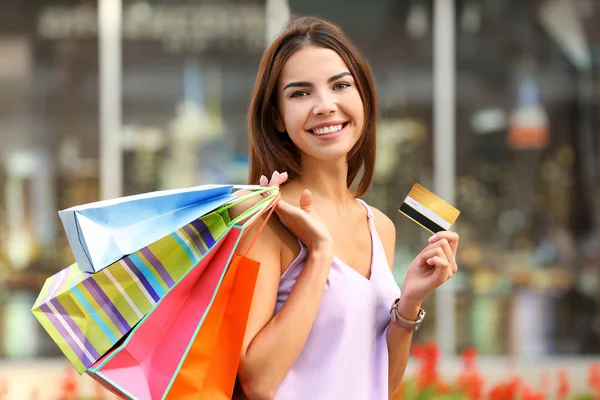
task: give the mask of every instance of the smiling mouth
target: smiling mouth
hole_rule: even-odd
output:
[[[308,132],[318,136],[328,135],[336,133],[340,131],[347,126],[348,122],[344,122],[346,123],[335,125],[333,125],[325,127],[314,129],[309,130]]]

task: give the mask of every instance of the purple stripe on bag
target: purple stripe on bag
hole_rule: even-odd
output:
[[[59,313],[69,327],[85,348],[95,360],[91,360],[93,364],[96,360],[100,358],[100,355],[93,345],[89,341],[81,330],[76,324],[60,302],[56,298],[49,301],[52,305]],[[62,326],[59,321],[57,321],[61,328]],[[68,334],[66,330],[64,332]],[[70,334],[69,337],[72,338]],[[81,355],[85,355],[84,353]]]
[[[175,282],[169,274],[165,267],[162,264],[147,247],[141,248],[141,252],[144,256],[150,263],[158,273],[161,277],[166,285],[170,288],[174,286]]]
[[[184,230],[186,234],[190,237],[202,255],[204,255],[207,251],[201,241],[198,235],[189,225],[185,225],[182,229]]]
[[[100,355],[93,345],[89,341],[79,327],[75,323],[72,318],[67,312],[63,305],[56,299],[53,299],[49,301],[56,309],[61,315],[67,324],[77,337],[84,345],[86,350],[94,357],[97,359],[100,358]]]
[[[42,312],[46,315],[54,327],[56,328],[60,335],[66,342],[86,368],[91,366],[95,361],[90,359],[86,356],[85,352],[63,325],[58,318],[46,303],[42,303],[39,307]],[[88,352],[95,356],[94,353],[90,352],[88,348]]]
[[[142,284],[146,290],[150,295],[154,301],[154,302],[158,302],[160,300],[160,296],[156,292],[152,286],[141,272],[135,265],[129,257],[124,257],[123,259],[126,264],[135,275]]]
[[[197,219],[191,222],[191,223],[194,228],[198,231],[209,249],[213,247],[216,243],[209,229],[205,223],[200,219]]]
[[[93,278],[88,278],[82,282],[84,286],[95,300],[107,314],[112,322],[114,323],[122,334],[126,334],[131,328],[125,319],[109,298],[98,284]]]

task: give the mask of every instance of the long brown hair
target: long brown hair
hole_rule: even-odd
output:
[[[287,172],[290,180],[300,176],[300,154],[287,134],[276,132],[275,123],[278,114],[277,91],[277,83],[284,65],[291,55],[303,47],[311,45],[333,50],[343,59],[355,80],[363,103],[365,119],[361,136],[347,157],[348,168],[347,185],[349,189],[362,167],[363,173],[355,193],[356,197],[363,195],[369,187],[373,174],[375,159],[376,137],[376,121],[378,114],[378,107],[374,83],[370,69],[365,59],[339,28],[329,22],[313,17],[293,18],[283,31],[274,40],[265,51],[261,59],[248,114],[249,147],[249,184],[258,184],[261,174],[270,177],[273,171]]]

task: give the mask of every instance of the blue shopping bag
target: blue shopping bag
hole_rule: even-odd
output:
[[[153,243],[236,198],[232,193],[233,185],[203,185],[189,188],[158,191],[80,205],[59,211],[59,216],[66,232],[69,243],[79,268],[83,271],[91,273],[97,272],[126,256],[135,252]]]

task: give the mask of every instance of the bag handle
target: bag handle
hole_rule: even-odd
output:
[[[271,197],[271,201],[266,204],[262,207],[261,206],[261,210],[256,213],[247,220],[243,225],[243,227],[247,229],[251,227],[255,223],[258,218],[262,216],[266,212],[271,209],[275,207],[281,196],[280,194],[276,194],[275,196],[269,196]]]
[[[254,186],[245,186],[245,188],[253,188],[251,193],[238,198],[233,199],[226,203],[218,209],[218,212],[224,211],[252,198],[256,197],[269,192],[279,192],[279,186],[267,187],[255,186],[260,189],[254,189]]]
[[[268,187],[249,185],[239,185],[233,187],[241,189],[255,190],[253,192],[241,197],[232,200],[219,208],[217,212],[225,211],[249,199],[262,195],[266,193],[267,195],[254,205],[249,208],[231,221],[230,225],[238,225],[240,221],[247,220],[242,226],[245,230],[250,228],[264,213],[268,211],[268,215],[262,223],[245,252],[241,255],[246,255],[255,244],[260,234],[265,227],[281,197],[280,191],[278,186]]]
[[[250,244],[246,250],[243,254],[245,256],[248,254],[256,242],[259,236],[265,227],[271,216],[275,210],[279,201],[280,201],[282,195],[279,195],[273,199],[273,203],[269,206],[269,210],[267,216],[261,224],[258,230],[255,234]],[[251,226],[255,221],[252,221]],[[262,215],[262,213],[256,215]]]
[[[267,216],[261,224],[257,231],[254,235],[249,245],[246,250],[239,253],[243,256],[246,256],[250,251],[256,242],[259,236],[265,227],[276,207],[281,197],[281,193],[276,193],[271,195],[264,199],[265,203],[261,206],[259,211],[257,211],[243,224],[244,230],[250,229],[257,221],[261,216],[268,212]]]
[[[235,225],[240,223],[239,222],[251,217],[265,209],[269,206],[269,202],[279,195],[278,190],[276,193],[272,193],[262,199],[257,203],[249,208],[231,221],[231,224]],[[240,202],[236,203],[239,204]]]

